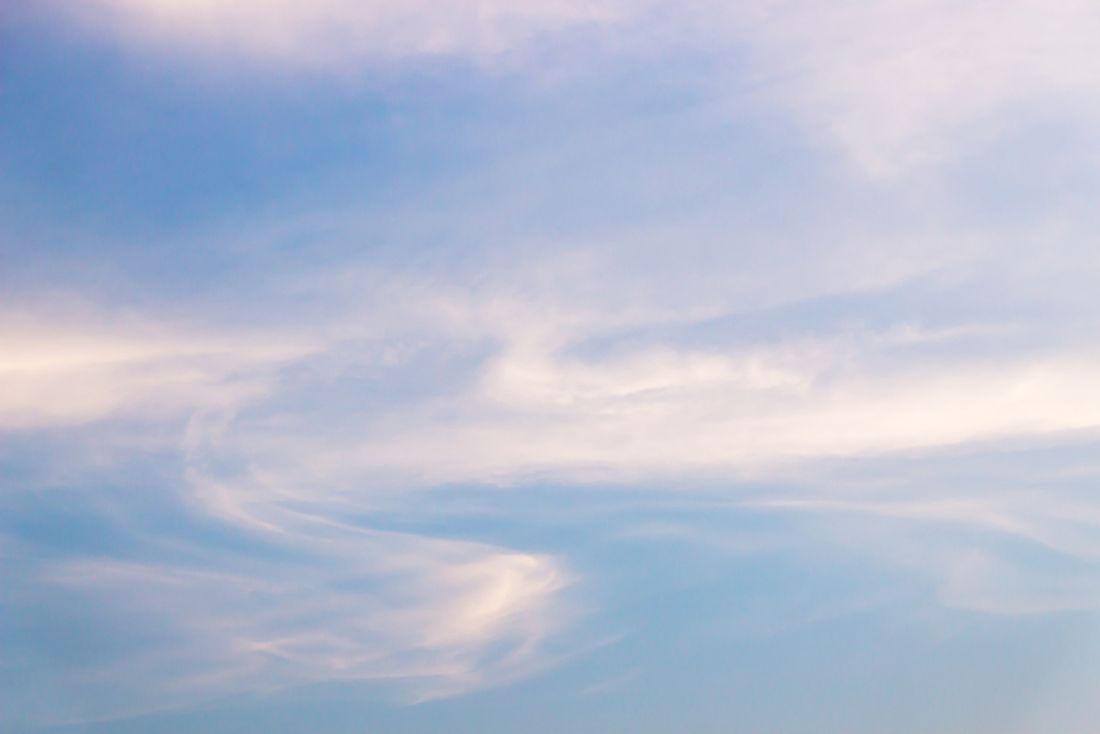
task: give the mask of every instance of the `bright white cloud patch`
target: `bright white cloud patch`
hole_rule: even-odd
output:
[[[117,417],[167,419],[185,417],[204,410],[227,410],[264,392],[276,368],[311,351],[309,343],[293,337],[194,334],[183,328],[154,323],[128,313],[112,314],[85,304],[42,315],[14,308],[0,315],[0,425],[0,430],[41,428],[83,424]]]
[[[1100,385],[1095,377],[1100,366],[1098,358],[1036,360],[995,367],[962,364],[899,369],[891,375],[844,363],[855,355],[828,355],[820,365],[799,369],[783,362],[791,358],[781,354],[727,358],[713,355],[640,355],[624,363],[583,365],[541,355],[507,355],[490,369],[486,393],[476,397],[467,418],[440,429],[441,416],[396,437],[364,442],[361,455],[432,481],[505,479],[524,475],[638,477],[685,472],[757,472],[766,467],[819,458],[868,455],[907,449],[925,449],[967,442],[1100,426]]]
[[[265,486],[314,495],[340,487],[366,493],[383,478],[414,487],[453,482],[513,483],[533,476],[620,481],[669,476],[770,475],[816,460],[936,449],[980,441],[1035,437],[1100,427],[1100,357],[1091,345],[1072,342],[1022,350],[1008,346],[1031,328],[1025,324],[958,324],[937,330],[910,323],[739,343],[690,345],[642,336],[652,329],[698,330],[739,311],[736,287],[724,305],[707,292],[664,292],[660,299],[633,301],[638,283],[602,281],[597,271],[574,270],[568,292],[524,282],[526,267],[500,271],[473,290],[454,283],[350,271],[342,286],[331,291],[323,322],[306,327],[268,324],[247,339],[213,329],[204,337],[181,338],[151,326],[140,332],[89,321],[83,334],[66,323],[11,335],[14,347],[0,363],[11,379],[0,394],[0,414],[11,428],[63,425],[119,416],[152,420],[192,416],[186,442],[191,467],[208,481],[223,510],[232,515],[253,502],[266,503]],[[854,293],[876,293],[857,266],[849,275]],[[820,286],[808,282],[786,298],[815,297]],[[423,389],[397,391],[393,386],[411,381]],[[416,376],[431,365],[431,385]],[[452,359],[456,369],[438,372]]]

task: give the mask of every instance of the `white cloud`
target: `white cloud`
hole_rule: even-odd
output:
[[[1001,261],[1048,244],[1043,236],[972,247],[969,237],[905,230],[845,239],[842,212],[815,231],[744,233],[720,218],[640,236],[554,260],[531,255],[556,241],[501,251],[525,262],[444,279],[348,269],[297,285],[312,295],[308,329],[282,312],[250,331],[212,322],[184,325],[87,306],[58,313],[0,314],[0,432],[86,427],[89,437],[113,424],[168,425],[186,466],[187,496],[200,511],[274,551],[271,559],[224,556],[189,562],[82,559],[49,564],[44,577],[70,597],[149,635],[126,655],[79,670],[60,687],[74,693],[67,716],[79,720],[190,704],[222,695],[334,680],[403,679],[413,697],[445,695],[512,680],[546,664],[544,644],[569,619],[561,599],[570,576],[557,558],[480,544],[350,528],[333,521],[344,508],[362,512],[372,494],[462,482],[520,484],[529,479],[630,481],[773,478],[829,458],[863,459],[899,452],[929,453],[974,442],[1040,438],[1100,427],[1100,353],[1089,340],[1096,273],[1091,237],[1021,258],[1004,283]],[[943,158],[1043,102],[1094,113],[1100,11],[1087,2],[900,0],[844,4],[788,0],[719,8],[704,2],[656,15],[695,31],[705,20],[712,54],[749,49],[770,102],[787,105],[874,175],[894,175]],[[492,56],[522,47],[543,34],[583,26],[649,22],[641,4],[582,0],[386,2],[255,0],[93,0],[56,6],[90,26],[145,46],[180,50],[221,63],[226,57],[339,71],[370,61],[441,55]],[[951,291],[1028,291],[1027,298],[1007,296],[975,311],[1040,312],[1037,302],[1076,301],[1075,338],[1008,345],[1012,325],[970,323],[966,305],[944,304],[952,322],[934,327],[905,316],[883,326],[780,323],[763,337],[723,339],[719,320],[817,298],[859,296],[889,306],[889,289],[964,261]],[[944,605],[987,612],[1021,613],[1100,607],[1100,587],[1085,574],[1053,577],[981,542],[939,546],[919,541],[861,545],[934,578]],[[1100,558],[1099,522],[1091,504],[997,497],[895,502],[837,500],[827,485],[810,501],[771,505],[777,509],[852,513],[1006,535],[1087,565]],[[715,546],[755,553],[758,543],[712,540]],[[18,559],[19,545],[4,541],[1,551]]]
[[[1100,88],[1100,74],[1092,61],[1094,40],[1100,32],[1100,11],[1091,0],[883,0],[859,3],[825,3],[812,0],[768,0],[734,4],[697,0],[681,4],[641,0],[369,0],[318,0],[309,3],[292,0],[90,0],[80,3],[54,3],[54,12],[146,48],[178,49],[215,63],[227,55],[292,67],[303,66],[343,71],[371,61],[442,55],[489,57],[520,48],[539,36],[581,26],[595,26],[622,44],[669,56],[681,53],[687,41],[717,59],[735,59],[718,84],[753,92],[790,109],[812,129],[843,146],[866,173],[891,176],[948,158],[961,146],[981,145],[1012,124],[1049,109],[1094,115],[1100,112],[1091,102]],[[728,89],[714,88],[715,99],[727,98]]]
[[[151,323],[121,324],[111,315],[3,323],[9,349],[0,358],[0,424],[9,429],[69,425],[111,418],[176,419],[198,416],[217,436],[192,436],[194,459],[201,463],[204,451],[236,453],[257,472],[302,482],[317,474],[340,484],[396,473],[415,484],[456,481],[513,481],[532,474],[629,478],[674,473],[754,472],[806,460],[935,448],[969,442],[1085,429],[1100,425],[1100,355],[1080,345],[992,357],[958,349],[984,332],[956,324],[936,333],[906,321],[884,329],[720,347],[634,339],[606,353],[584,354],[583,344],[657,325],[691,328],[720,312],[708,295],[698,302],[621,309],[613,305],[622,295],[580,287],[527,291],[502,274],[500,283],[466,291],[441,282],[374,278],[367,304],[335,303],[326,323],[313,327],[309,342],[296,336],[294,325],[245,337],[213,331],[201,336]],[[482,354],[437,383],[361,414],[329,400],[282,408],[286,394],[326,393],[342,373],[370,375],[361,388],[378,391],[394,380],[409,380],[414,362],[474,351]]]
[[[1010,121],[1051,108],[1084,110],[1093,115],[1100,111],[1091,103],[1100,87],[1100,72],[1093,62],[1095,39],[1100,32],[1100,9],[1090,0],[887,0],[853,3],[825,3],[812,0],[765,0],[711,11],[725,15],[738,37],[755,51],[765,92],[786,100],[814,126],[819,126],[842,144],[869,173],[894,175],[913,166],[941,160],[963,141],[972,145],[994,136]]]
[[[253,555],[247,561],[221,555],[209,569],[199,564],[141,563],[107,559],[83,558],[45,564],[39,594],[60,594],[114,620],[104,634],[124,636],[113,643],[123,654],[112,660],[92,660],[70,668],[52,685],[69,691],[69,701],[41,716],[54,722],[113,718],[190,705],[218,698],[325,681],[396,680],[406,695],[416,699],[451,695],[516,679],[547,664],[542,644],[565,620],[557,595],[570,580],[558,561],[548,556],[517,553],[482,544],[358,529],[282,512],[279,533],[268,535],[276,553],[269,560]],[[125,639],[124,629],[135,630],[135,639]]]
[[[285,336],[239,335],[211,335],[124,314],[112,313],[87,304],[79,310],[37,312],[9,309],[0,315],[0,423],[0,430],[19,430],[77,425],[114,418],[180,419],[204,410],[224,411],[264,393],[276,368],[311,351],[313,346],[300,339]]]
[[[265,425],[265,418],[244,419],[222,447],[243,451],[261,474],[280,477],[287,485],[309,484],[309,477],[326,476],[337,486],[354,486],[373,476],[418,485],[453,482],[515,482],[536,476],[564,480],[591,479],[625,481],[661,477],[769,476],[804,462],[833,457],[866,457],[901,451],[930,450],[973,442],[1044,435],[1100,427],[1100,357],[1088,350],[1007,356],[999,360],[936,355],[915,358],[912,328],[833,339],[807,339],[724,351],[644,346],[603,357],[577,355],[572,341],[532,342],[530,333],[503,347],[455,390],[363,418],[357,431],[343,430],[340,436],[310,437],[319,417],[287,418],[276,428]],[[960,340],[971,332],[954,329],[942,338]]]
[[[413,696],[443,695],[510,680],[546,664],[544,642],[568,620],[560,599],[569,576],[556,558],[483,545],[350,529],[333,518],[367,512],[375,495],[455,482],[519,484],[533,476],[562,480],[677,480],[669,486],[690,485],[697,479],[777,476],[827,457],[865,458],[898,451],[926,452],[976,441],[1039,436],[1100,426],[1100,354],[1081,340],[1006,346],[1016,333],[1010,324],[968,323],[963,308],[944,324],[882,318],[876,328],[832,320],[804,327],[792,321],[751,338],[721,333],[723,318],[753,320],[764,309],[805,305],[801,299],[862,298],[888,304],[894,290],[943,266],[942,248],[907,241],[868,265],[859,255],[873,247],[788,248],[796,267],[770,252],[753,261],[748,247],[715,262],[703,283],[675,281],[667,267],[648,277],[619,267],[636,252],[489,268],[448,278],[348,269],[293,284],[313,297],[306,316],[271,311],[270,320],[246,330],[213,320],[179,327],[153,314],[137,319],[103,307],[38,313],[28,306],[0,321],[9,349],[0,359],[0,372],[19,388],[0,392],[5,431],[88,425],[87,436],[129,423],[177,427],[187,498],[203,515],[277,551],[272,559],[221,557],[202,562],[80,560],[49,568],[54,584],[139,629],[151,625],[156,644],[98,668],[98,683],[73,682],[75,718],[177,706],[227,692],[246,692],[319,681],[403,677]],[[1069,608],[1092,602],[1088,584],[1050,591],[1010,575],[996,560],[949,578],[950,559],[933,565],[946,604],[989,611]],[[1090,532],[1071,535],[1060,522],[1020,524],[1021,513],[969,506],[948,510],[1010,519],[999,527],[1036,542],[1094,548]],[[952,272],[952,288],[969,288],[987,272],[970,260]],[[895,508],[942,524],[943,507]],[[122,679],[145,684],[110,696],[103,692]],[[898,264],[883,275],[876,266],[885,260]],[[99,397],[89,404],[76,399],[89,390]]]
[[[189,504],[207,521],[216,517],[227,530],[267,548],[272,557],[212,553],[196,544],[166,548],[174,555],[184,549],[192,559],[172,562],[140,562],[88,557],[42,564],[40,583],[29,592],[34,604],[57,588],[96,617],[107,617],[150,636],[151,641],[117,640],[118,659],[94,661],[94,670],[71,664],[47,685],[67,695],[31,717],[56,722],[113,718],[190,705],[215,698],[333,680],[394,680],[413,698],[444,696],[511,681],[547,664],[542,643],[568,620],[558,598],[570,579],[557,559],[487,545],[351,527],[333,519],[341,507],[327,500],[321,476],[308,513],[287,509],[278,483],[237,485],[227,470],[250,459],[211,450],[234,442],[236,412],[283,399],[283,371],[347,353],[347,330],[322,328],[309,340],[297,337],[293,328],[242,330],[178,325],[84,303],[81,307],[9,308],[0,319],[0,429],[10,433],[68,429],[94,443],[121,431],[127,443],[111,455],[126,460],[132,425],[149,427],[185,457]],[[386,356],[363,344],[349,356],[354,364],[387,363]],[[50,470],[85,460],[70,453],[53,457]],[[147,540],[143,558],[159,553],[160,540]],[[311,379],[324,381],[333,374],[306,370]]]
[[[340,69],[350,63],[418,55],[491,55],[509,51],[538,35],[581,24],[609,22],[619,14],[618,3],[608,0],[435,0],[311,0],[239,0],[231,3],[214,0],[92,0],[76,5],[69,3],[58,6],[61,12],[79,17],[84,24],[116,33],[143,45],[173,47],[248,57],[278,63]]]
[[[911,319],[871,328],[835,327],[819,333],[727,341],[704,336],[718,319],[828,295],[862,295],[889,303],[891,289],[951,262],[933,238],[892,248],[821,244],[803,258],[793,245],[782,254],[797,261],[785,270],[765,253],[742,269],[751,252],[736,250],[698,282],[676,280],[671,266],[651,268],[668,277],[622,271],[628,255],[656,266],[665,262],[651,253],[616,253],[613,257],[551,256],[514,266],[494,266],[470,285],[463,274],[448,278],[347,269],[326,277],[297,280],[295,289],[322,294],[305,324],[284,320],[237,333],[219,326],[179,328],[87,308],[84,318],[36,316],[0,321],[11,349],[0,357],[0,425],[9,429],[69,425],[111,418],[191,420],[185,447],[194,476],[212,510],[246,519],[251,501],[265,502],[271,487],[287,493],[363,492],[385,480],[412,487],[451,482],[517,482],[533,476],[621,481],[670,476],[761,476],[819,459],[929,450],[973,442],[1048,435],[1100,426],[1100,353],[1079,341],[1021,347],[1009,325],[950,321],[933,329]],[[957,260],[943,287],[983,288],[992,257]],[[1058,296],[1079,291],[1091,265],[1083,263]],[[1034,269],[1030,258],[1014,258],[1016,270]],[[895,264],[885,275],[869,273],[885,260]],[[1080,259],[1071,248],[1062,248],[1068,262]]]

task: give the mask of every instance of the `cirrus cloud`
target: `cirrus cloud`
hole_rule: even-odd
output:
[[[278,63],[323,68],[340,68],[351,62],[421,55],[458,55],[489,56],[509,51],[539,35],[582,24],[608,22],[620,15],[619,3],[609,0],[529,0],[521,3],[504,0],[415,0],[411,2],[336,0],[301,2],[293,0],[247,0],[229,3],[206,0],[95,0],[78,6],[62,6],[62,12],[75,15],[86,26],[107,31],[143,45],[176,47],[234,55]]]

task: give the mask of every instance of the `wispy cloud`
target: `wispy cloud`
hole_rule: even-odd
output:
[[[126,716],[186,706],[235,695],[273,691],[283,687],[330,681],[394,681],[405,696],[417,699],[444,696],[509,681],[535,671],[547,661],[542,651],[545,638],[559,630],[566,616],[558,597],[570,577],[556,559],[479,544],[368,530],[283,511],[278,528],[264,536],[271,549],[259,554],[169,564],[87,557],[41,564],[41,581],[30,595],[31,600],[74,598],[95,617],[112,620],[99,633],[111,636],[113,654],[73,664],[56,684],[69,690],[70,698],[54,710],[37,712],[36,718],[54,723]]]
[[[507,52],[540,35],[579,25],[607,23],[622,13],[616,0],[530,0],[523,2],[453,0],[412,2],[335,0],[301,3],[283,0],[247,0],[230,4],[210,1],[182,2],[176,0],[95,0],[78,7],[62,3],[57,10],[92,28],[104,30],[150,49],[174,47],[187,53],[230,55],[285,65],[339,70],[358,63],[413,56],[440,56],[455,55],[487,57]]]
[[[1091,61],[1093,40],[1100,30],[1100,13],[1086,0],[949,3],[942,0],[910,0],[842,5],[796,0],[727,4],[696,0],[684,4],[639,0],[447,0],[443,2],[384,2],[252,0],[230,3],[165,0],[96,0],[82,4],[55,3],[52,12],[151,51],[176,49],[201,62],[235,56],[284,67],[306,67],[344,72],[372,62],[440,55],[490,59],[521,48],[533,40],[568,29],[590,27],[607,36],[610,46],[668,54],[688,41],[737,73],[715,77],[741,94],[747,89],[801,119],[809,134],[839,144],[865,173],[889,177],[945,162],[962,147],[979,147],[1018,123],[1028,124],[1049,109],[1094,120],[1098,111],[1088,101],[1100,87],[1100,77]]]
[[[333,490],[389,479],[418,486],[455,482],[515,483],[529,478],[633,480],[664,476],[764,476],[807,461],[937,449],[974,442],[1042,436],[1100,426],[1099,357],[1091,346],[1073,341],[1035,342],[1031,324],[950,322],[934,329],[906,319],[875,328],[846,326],[748,341],[723,338],[720,323],[759,304],[753,293],[677,289],[632,278],[600,280],[615,264],[565,257],[561,264],[499,268],[472,288],[460,280],[349,269],[332,278],[300,281],[294,287],[319,290],[309,326],[289,321],[254,324],[248,332],[209,325],[188,330],[132,321],[93,307],[81,319],[32,317],[4,321],[13,347],[0,360],[6,378],[0,410],[9,429],[78,424],[111,418],[192,419],[187,440],[193,464],[235,468],[232,484],[277,476],[282,492],[322,482]],[[826,288],[888,302],[891,291],[857,271]],[[819,284],[807,283],[777,297],[771,308],[822,296]],[[969,265],[952,279],[981,286],[985,265]],[[566,289],[544,279],[556,271],[571,280]],[[354,403],[338,398],[352,384],[360,392]],[[711,334],[685,344],[675,333]],[[430,386],[416,376],[427,369],[433,376]]]
[[[344,488],[382,477],[422,486],[452,482],[520,482],[533,477],[627,481],[664,476],[763,476],[821,458],[872,456],[912,450],[928,451],[974,442],[1042,436],[1100,426],[1100,396],[1095,378],[1098,357],[1086,345],[1052,345],[1039,350],[1012,346],[1016,330],[1000,326],[923,329],[905,321],[882,330],[862,329],[745,344],[686,345],[641,336],[671,317],[658,313],[611,316],[574,299],[569,303],[528,302],[490,292],[479,298],[449,301],[437,291],[422,301],[437,304],[420,313],[418,347],[371,373],[376,385],[408,376],[438,355],[463,355],[449,381],[397,403],[381,403],[365,415],[334,406],[285,416],[276,424],[262,403],[239,418],[227,440],[213,451],[242,451],[259,475],[279,476],[286,485],[310,484],[309,477],[325,476]],[[353,369],[364,357],[346,349],[328,359],[329,369]],[[316,372],[301,371],[291,391],[310,391]],[[317,434],[315,426],[332,421],[341,426],[339,435]],[[398,354],[383,338],[370,348]],[[594,351],[590,346],[610,337],[611,345]],[[966,347],[976,339],[988,346],[976,351]],[[675,328],[693,328],[689,319]]]
[[[444,2],[92,0],[27,7],[128,48],[109,63],[167,53],[176,59],[162,78],[181,83],[146,117],[143,80],[120,82],[114,93],[139,102],[96,121],[86,144],[148,138],[118,169],[94,155],[72,180],[34,179],[57,201],[12,220],[10,289],[0,305],[0,430],[6,506],[46,520],[0,528],[17,662],[33,672],[3,699],[36,720],[79,721],[190,706],[220,698],[337,681],[385,681],[413,701],[512,682],[552,664],[583,584],[598,585],[599,563],[572,562],[589,549],[498,530],[523,492],[561,491],[531,511],[562,520],[595,511],[578,498],[649,491],[665,505],[649,514],[626,501],[598,517],[609,544],[672,544],[753,565],[825,550],[914,588],[942,609],[1009,615],[1100,609],[1100,518],[1092,498],[1095,459],[1035,459],[1036,447],[1090,446],[1100,426],[1096,229],[1087,195],[1057,196],[1065,181],[1022,166],[1012,188],[976,159],[1047,114],[1068,125],[1095,119],[1097,11],[1084,1],[826,3],[786,0],[734,4],[567,0]],[[472,74],[549,47],[583,73],[550,90],[530,84],[537,62],[474,92],[508,99],[426,103],[399,72],[384,95],[282,71],[306,69],[338,75],[459,63]],[[94,221],[153,208],[188,212],[119,234],[110,221],[85,241],[79,216],[69,235],[44,222],[101,175],[132,179],[117,192],[134,200]],[[492,529],[440,522],[432,504],[449,491],[494,492]],[[789,617],[843,614],[893,596],[878,588],[838,600],[798,595]],[[67,119],[39,140],[33,114],[9,127],[30,140],[30,153],[0,151],[28,171],[73,127]],[[207,65],[231,81],[205,94],[187,136],[170,125],[191,100],[190,64]],[[241,68],[275,70],[270,85],[221,131],[220,105],[236,110]],[[650,679],[633,661],[595,677],[593,702]],[[161,154],[210,137],[206,158],[161,168]],[[293,181],[235,201],[241,180],[271,176]],[[71,612],[93,644],[56,649]],[[65,533],[82,513],[109,515],[104,533]],[[306,86],[313,108],[283,128],[280,114]],[[1065,143],[1090,184],[1093,150]],[[631,86],[658,67],[670,76],[642,95]],[[770,518],[740,532],[721,512]],[[411,510],[390,526],[377,508],[389,502]],[[241,147],[237,180],[220,168]],[[321,116],[340,117],[330,140]],[[1042,156],[1046,142],[1011,155]],[[163,198],[132,195],[161,186]]]
[[[265,392],[277,366],[302,357],[314,349],[307,341],[284,335],[275,336],[211,334],[159,323],[130,312],[105,310],[91,303],[72,303],[40,308],[7,308],[0,315],[0,340],[6,345],[0,357],[0,430],[44,428],[84,424],[114,418],[180,419],[202,410],[228,410]]]
[[[761,54],[761,75],[813,121],[842,143],[869,172],[892,175],[913,166],[941,162],[961,145],[980,145],[978,138],[998,133],[1008,121],[1050,106],[1094,116],[1098,111],[1082,101],[1100,88],[1100,76],[1090,62],[1092,40],[1100,29],[1100,14],[1092,3],[1077,0],[950,3],[937,0],[907,0],[840,5],[798,1],[757,3],[727,11],[746,41]]]

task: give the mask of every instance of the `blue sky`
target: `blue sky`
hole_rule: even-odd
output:
[[[1093,61],[1100,11],[1078,0],[672,3],[661,0],[316,0],[14,2],[0,8],[0,712],[0,729],[16,732],[518,732],[991,733],[1090,732],[1100,713],[1094,688],[1100,672],[1100,348],[1100,226],[1093,197],[1100,184],[1100,75]]]

